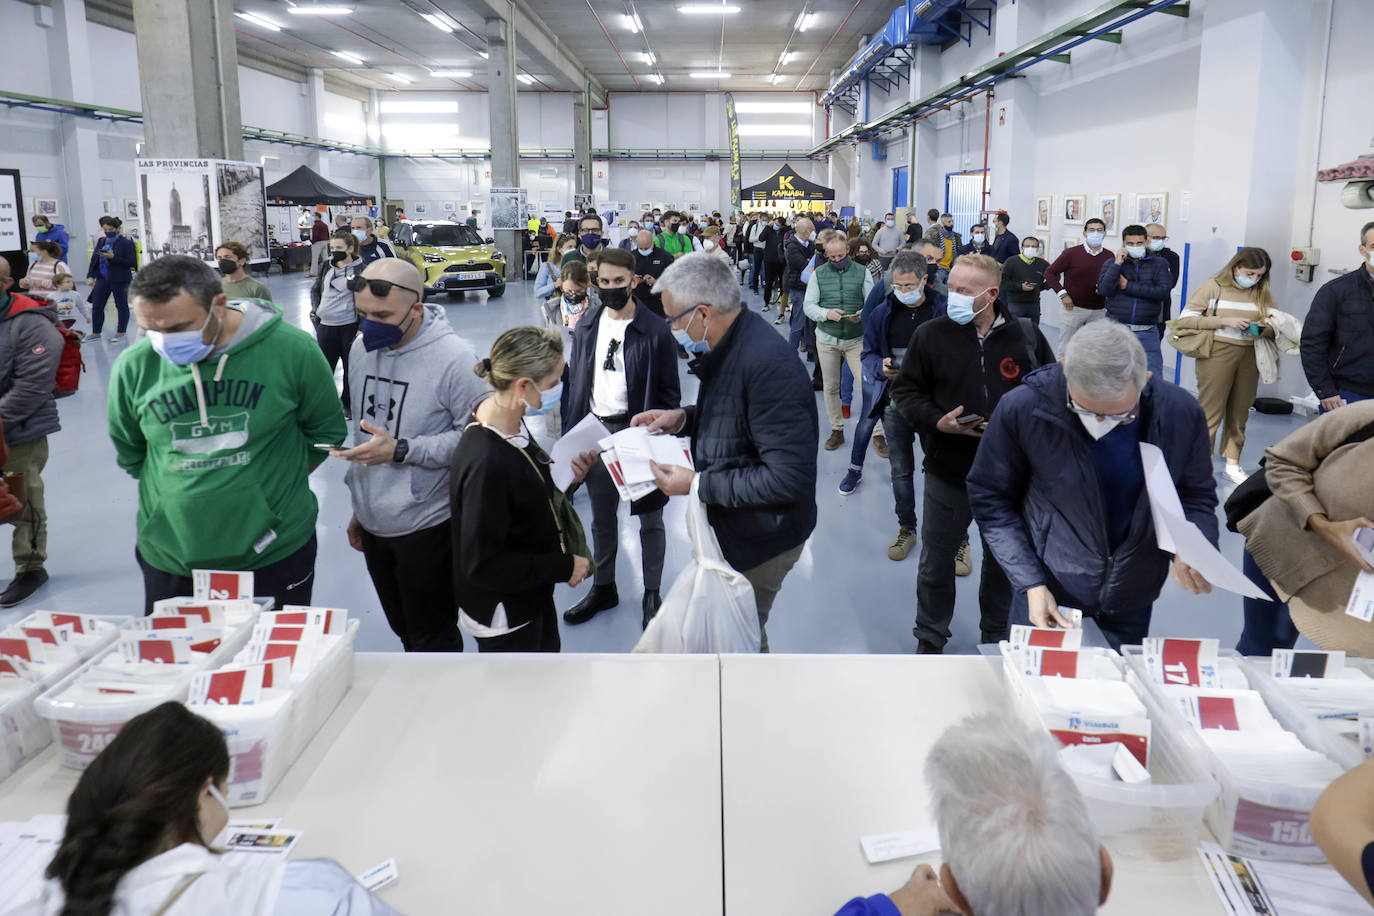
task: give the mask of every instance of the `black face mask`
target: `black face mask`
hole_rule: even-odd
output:
[[[604,288],[599,291],[601,302],[607,307],[617,312],[623,309],[629,304],[629,288]]]
[[[569,292],[564,294],[564,298],[569,302],[575,304],[585,301],[587,297],[587,293],[585,291],[574,293]]]
[[[348,256],[347,252],[335,251],[330,254],[330,262],[336,266],[341,266],[347,262]]]
[[[936,280],[937,274],[939,270],[938,264],[927,264],[927,279],[928,283],[933,284]]]
[[[862,253],[855,255],[853,259],[858,263],[862,265],[867,265],[872,259],[870,254],[866,253]]]
[[[230,275],[236,272],[239,266],[237,261],[229,259],[218,259],[218,268],[221,273],[226,276]]]

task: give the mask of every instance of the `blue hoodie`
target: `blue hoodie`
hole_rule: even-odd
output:
[[[60,246],[62,253],[61,260],[65,262],[68,258],[69,244],[69,235],[63,224],[54,224],[47,228],[35,234],[33,241],[44,241],[55,242]]]

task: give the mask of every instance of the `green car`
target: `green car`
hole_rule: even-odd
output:
[[[446,292],[456,296],[469,291],[486,291],[489,297],[500,297],[505,293],[507,265],[503,254],[495,246],[492,239],[483,239],[476,230],[466,225],[448,221],[400,220],[393,226],[390,237],[400,257],[410,260],[422,273],[426,293]]]

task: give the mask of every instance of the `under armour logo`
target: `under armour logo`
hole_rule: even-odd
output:
[[[364,413],[371,418],[376,419],[377,412],[375,395],[369,394],[367,397],[368,405]],[[388,410],[386,418],[386,423],[390,423],[394,418],[394,409],[396,403],[394,399],[388,399]]]

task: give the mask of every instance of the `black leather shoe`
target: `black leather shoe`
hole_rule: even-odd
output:
[[[30,598],[49,578],[45,570],[41,569],[23,571],[17,574],[0,596],[0,607],[8,608],[18,605]]]
[[[643,597],[642,606],[643,612],[642,629],[646,629],[649,623],[656,615],[661,604],[660,590],[646,590]]]
[[[594,585],[586,596],[563,614],[563,618],[566,623],[573,625],[584,623],[592,619],[597,613],[616,607],[619,603],[617,587],[613,584],[602,586]]]
[[[920,655],[925,654],[934,654],[938,655],[943,654],[943,647],[924,640],[918,640],[918,644],[916,654]]]

